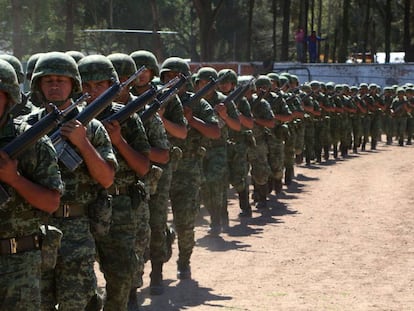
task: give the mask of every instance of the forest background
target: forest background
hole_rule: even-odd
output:
[[[352,54],[360,53],[363,62],[378,51],[386,52],[385,62],[389,62],[390,51],[405,51],[405,62],[414,61],[414,13],[414,0],[342,0],[338,1],[318,0],[98,0],[0,0],[0,52],[13,54],[23,61],[36,52],[78,50],[85,54],[100,53],[105,55],[115,52],[131,53],[136,50],[145,49],[154,52],[160,62],[168,56],[179,56],[195,62],[242,62],[259,61],[264,63],[292,61],[296,59],[294,35],[298,27],[303,27],[307,35],[313,29],[325,40],[320,43],[321,62],[345,62]]]

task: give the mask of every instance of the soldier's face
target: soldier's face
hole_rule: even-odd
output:
[[[153,78],[153,74],[151,70],[147,69],[145,69],[139,76],[136,80],[136,85],[139,86],[144,86],[150,83]]]
[[[225,94],[226,94],[230,93],[233,89],[234,87],[234,83],[230,82],[222,82],[224,83],[219,83],[218,86],[219,91]]]
[[[0,91],[0,117],[2,117],[6,110],[6,109],[8,102],[8,97],[6,93],[2,91]]]
[[[47,100],[52,102],[57,101],[62,101],[68,99],[72,91],[73,86],[71,78],[65,76],[55,75],[49,75],[41,77],[40,82],[40,87],[43,94],[46,99]]]
[[[91,81],[83,82],[82,85],[83,93],[88,93],[90,96],[87,101],[88,104],[94,100],[106,90],[110,87],[110,83],[112,83],[108,80],[102,80],[100,81]]]

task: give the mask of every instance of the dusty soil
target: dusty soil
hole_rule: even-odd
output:
[[[296,177],[292,185],[277,197],[271,196],[268,210],[260,211],[255,209],[251,219],[241,222],[238,216],[238,208],[233,191],[229,193],[230,230],[219,237],[211,237],[207,235],[209,217],[203,208],[201,211],[196,230],[196,245],[192,259],[192,280],[178,281],[176,277],[176,244],[172,260],[165,265],[164,282],[166,289],[162,296],[149,296],[149,265],[146,266],[145,283],[138,294],[143,311],[177,310],[343,310],[414,310],[414,146],[387,146],[380,142],[377,150],[351,154],[346,158],[308,166],[300,165],[295,168]],[[103,286],[104,282],[99,274],[99,284]]]

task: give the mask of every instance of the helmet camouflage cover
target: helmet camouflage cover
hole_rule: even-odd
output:
[[[177,57],[169,57],[163,62],[161,66],[160,75],[161,81],[163,81],[163,74],[166,72],[171,71],[178,72],[182,74],[187,77],[191,76],[190,68],[188,63],[184,59]]]
[[[64,53],[60,52],[49,52],[40,56],[36,63],[33,73],[31,81],[31,91],[34,92],[39,91],[39,78],[49,75],[56,75],[65,76],[71,78],[73,81],[72,95],[82,92],[81,79],[76,62],[72,57]]]
[[[131,56],[128,55],[123,53],[114,53],[107,56],[107,57],[111,62],[115,69],[118,75],[118,77],[129,77],[134,74],[137,70],[136,64],[135,63]]]
[[[212,79],[217,79],[218,75],[216,70],[214,68],[210,67],[203,67],[199,69],[195,77],[195,81],[196,83],[200,80],[205,80],[209,81]]]
[[[139,50],[130,54],[130,55],[135,63],[136,67],[139,68],[144,65],[148,69],[153,71],[154,76],[159,76],[159,69],[158,62],[156,57],[152,52],[144,50]]]
[[[102,55],[89,55],[80,60],[78,64],[79,71],[83,82],[94,81],[99,81],[110,80],[114,83],[119,81],[117,73],[113,65],[110,60],[106,57]]]
[[[25,71],[26,78],[30,83],[30,79],[31,80],[34,68],[38,60],[44,53],[38,53],[31,55],[28,60],[26,66],[26,73]]]
[[[19,83],[23,83],[24,79],[24,74],[22,64],[18,58],[12,55],[6,54],[1,54],[0,57],[0,59],[2,59],[6,61],[12,65],[16,73],[17,77]]]
[[[6,61],[0,59],[0,90],[7,93],[13,105],[21,102],[21,94],[18,82],[16,73],[12,65]]]

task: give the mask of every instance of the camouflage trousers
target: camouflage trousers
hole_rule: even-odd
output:
[[[59,304],[59,310],[84,310],[91,298],[95,294],[97,287],[96,278],[94,270],[95,254],[95,242],[90,230],[88,217],[84,216],[75,218],[50,218],[49,223],[62,231],[63,235],[55,269],[42,272],[41,288],[42,310],[47,311],[53,310],[54,305]]]
[[[284,160],[284,144],[283,140],[280,139],[273,136],[271,136],[268,140],[268,144],[269,154],[268,159],[271,170],[271,177],[277,180],[281,180],[283,176]]]
[[[144,201],[138,206],[137,217],[137,226],[135,242],[135,250],[138,262],[135,274],[135,279],[133,283],[133,288],[137,288],[142,287],[143,283],[142,277],[144,272],[145,262],[149,260],[149,252],[151,233],[151,229],[149,223],[150,215],[149,210],[148,201]]]
[[[106,282],[106,293],[105,310],[126,310],[128,301],[129,293],[133,283],[134,275],[138,262],[134,247],[136,238],[137,218],[138,207],[140,202],[135,202],[131,196],[127,195],[113,195],[112,206],[112,223],[108,234],[96,240],[97,251],[99,260],[100,268],[104,275]]]
[[[407,117],[397,117],[395,119],[396,135],[398,139],[403,141],[405,137],[407,124]]]
[[[178,265],[187,265],[190,263],[190,259],[195,243],[194,234],[195,220],[199,210],[199,200],[201,181],[201,177],[200,160],[199,156],[182,157],[176,171],[173,174],[170,191],[170,198],[173,215],[173,220],[177,235],[179,255],[178,256]]]
[[[212,147],[207,150],[203,163],[203,169],[205,180],[201,187],[201,197],[203,202],[211,217],[211,227],[219,226],[228,224],[227,197],[228,182],[227,163],[227,146],[219,146],[217,147]]]
[[[270,170],[270,166],[268,160],[269,151],[267,142],[264,136],[256,137],[256,146],[248,149],[248,159],[251,166],[251,174],[253,181],[256,185],[264,185],[268,183],[268,179],[270,175],[271,171]]]
[[[40,251],[31,251],[18,254],[6,255],[0,256],[0,311],[7,311],[13,310],[23,311],[36,311],[40,310],[40,294],[41,258]]]
[[[172,171],[170,163],[162,167],[163,172],[158,184],[156,193],[150,196],[149,204],[151,236],[150,243],[150,258],[152,262],[162,262],[164,263],[168,261],[170,257],[170,250],[171,246],[168,244],[166,232],[167,228],[169,193],[172,177]]]
[[[235,188],[238,193],[246,189],[247,185],[247,179],[249,168],[249,164],[247,158],[247,145],[243,142],[237,142],[228,144],[227,149],[227,158],[229,178],[229,183]]]
[[[315,150],[316,146],[315,145],[316,137],[317,129],[316,131],[317,125],[311,120],[307,120],[309,121],[305,121],[305,136],[304,134],[305,140],[304,139],[305,146],[305,150],[304,155],[307,163],[310,163],[310,161],[315,159]]]
[[[295,139],[295,155],[298,155],[302,153],[304,149],[305,141],[305,126],[303,121],[298,119],[299,120],[295,120],[295,134],[296,132]]]
[[[295,154],[296,138],[297,138],[296,131],[293,124],[289,124],[289,132],[290,134],[285,141],[285,157],[284,162],[285,168],[292,168],[294,165],[295,158]]]

